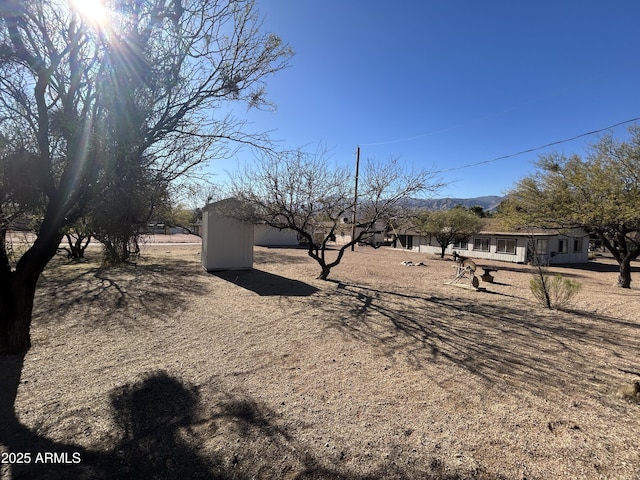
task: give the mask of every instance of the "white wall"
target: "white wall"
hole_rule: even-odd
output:
[[[468,239],[466,250],[449,245],[445,251],[445,255],[452,255],[455,250],[464,257],[495,260],[516,263],[525,263],[527,259],[528,237],[512,235],[479,234]],[[536,239],[547,239],[549,247],[547,258],[550,264],[583,263],[588,262],[588,236],[581,237],[578,233],[575,237],[556,235],[543,236],[536,235]],[[411,250],[429,254],[440,255],[442,249],[434,237],[413,235]],[[516,253],[497,252],[497,240],[499,239],[516,239]],[[489,238],[489,251],[474,250],[474,238]],[[568,242],[568,253],[560,253],[558,246],[561,239]],[[580,251],[574,252],[574,238],[582,238],[582,243]],[[396,248],[402,248],[398,240]]]
[[[579,263],[588,263],[588,252],[589,238],[588,236],[582,237],[582,240],[577,251],[574,248],[574,241],[576,237],[562,236],[557,236],[559,237],[552,238],[549,243],[549,263],[552,264]],[[559,245],[560,240],[567,241],[568,243],[568,247],[566,252],[561,252]]]
[[[496,260],[515,263],[524,263],[526,260],[526,254],[527,248],[526,243],[526,239],[520,238],[516,238],[516,248],[515,253],[511,253],[497,252],[497,238],[492,236],[481,236],[479,238],[489,238],[489,250],[474,250],[473,238],[469,238],[466,249],[449,245],[445,251],[445,255],[452,255],[454,251],[464,257]],[[441,247],[434,238],[429,245],[425,243],[420,245],[419,252],[441,255]],[[414,247],[416,241],[414,236]],[[506,238],[515,238],[513,237],[503,237]]]
[[[217,212],[213,208],[203,211],[202,236],[202,265],[207,271],[226,270],[236,270],[251,269],[253,265],[253,225],[224,215]]]
[[[294,230],[286,229],[280,230],[265,224],[258,224],[254,226],[254,245],[263,246],[296,246],[299,244],[297,234]]]

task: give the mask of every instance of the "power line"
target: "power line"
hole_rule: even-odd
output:
[[[433,173],[441,173],[468,168],[490,163],[510,158],[544,149],[553,146],[569,142],[574,140],[606,131],[619,126],[634,122],[639,121],[640,117],[629,119],[612,125],[588,132],[584,133],[565,139],[556,141],[540,146],[521,151],[516,153],[505,155],[488,160],[481,161],[456,167],[439,170]]]
[[[601,73],[600,74],[580,80],[580,81],[564,85],[563,87],[554,89],[543,94],[518,103],[512,106],[499,111],[487,114],[480,117],[470,119],[459,124],[425,133],[397,139],[368,143],[360,143],[359,145],[364,147],[371,146],[380,146],[406,142],[443,133],[503,115],[503,114],[511,112],[519,108],[556,95],[573,89],[578,85],[609,74]]]
[[[397,143],[401,143],[413,140],[442,133],[458,128],[458,126],[453,126],[455,127],[451,127],[426,133],[400,139],[385,141],[374,143],[367,143],[359,144],[362,146],[377,146],[393,144]]]

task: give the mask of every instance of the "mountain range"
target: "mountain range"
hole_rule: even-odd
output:
[[[479,196],[481,197],[467,198],[447,198],[425,199],[415,199],[415,198],[407,200],[406,207],[412,208],[434,210],[445,210],[453,208],[459,205],[469,208],[475,206],[480,206],[486,211],[493,211],[506,198],[501,196]]]

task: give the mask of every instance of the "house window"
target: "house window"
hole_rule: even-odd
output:
[[[453,245],[453,248],[464,250],[467,250],[468,248],[468,242],[465,238],[464,240],[456,240]]]
[[[406,238],[406,249],[410,249],[409,250],[413,249],[413,235],[407,235]]]
[[[581,253],[583,249],[583,238],[574,238],[573,247],[573,252],[576,253]]]
[[[536,255],[546,255],[548,252],[548,239],[537,239],[535,243],[535,251]]]
[[[517,243],[515,239],[497,239],[497,247],[496,251],[499,253],[516,254],[516,243]]]
[[[477,251],[489,251],[490,239],[488,238],[474,238],[474,245],[473,249]]]
[[[558,253],[567,253],[568,251],[568,239],[558,239]]]

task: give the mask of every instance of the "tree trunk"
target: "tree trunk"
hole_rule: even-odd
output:
[[[322,269],[321,273],[318,275],[317,279],[323,280],[327,280],[328,277],[330,273],[331,268],[325,265],[321,265]]]
[[[29,278],[12,271],[7,278],[2,279],[0,291],[0,354],[15,354],[25,352],[31,347],[30,332],[30,327],[35,294],[35,288],[39,274]]]
[[[629,257],[625,257],[619,264],[619,275],[618,279],[617,286],[623,288],[631,288],[631,260]]]
[[[4,262],[0,267],[0,354],[14,354],[26,352],[31,347],[30,328],[36,288],[39,277],[48,263],[54,256],[63,237],[59,232],[59,227],[52,222],[48,222],[46,216],[35,243],[25,252],[12,270],[8,262]]]
[[[73,237],[69,234],[65,234],[69,246],[68,253],[68,258],[76,260],[84,258],[85,251],[89,244],[91,240],[91,235],[85,236],[81,234],[75,234],[75,237]]]
[[[640,247],[627,240],[626,232],[618,232],[618,234],[611,237],[604,232],[600,231],[595,231],[596,235],[601,241],[604,246],[613,256],[619,265],[619,274],[616,286],[623,288],[631,288],[631,261],[637,258],[640,254]]]

